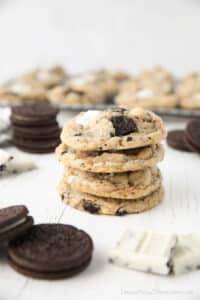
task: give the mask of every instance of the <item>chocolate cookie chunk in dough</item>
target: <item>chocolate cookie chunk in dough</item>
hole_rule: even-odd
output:
[[[160,143],[160,141],[166,137],[166,131],[163,122],[158,116],[151,112],[143,110],[139,108],[128,110],[119,108],[100,112],[102,111],[88,111],[84,113],[80,113],[78,116],[71,120],[65,125],[61,134],[61,139],[64,144],[78,151],[93,151],[131,149]]]
[[[16,271],[29,277],[45,279],[58,279],[72,276],[84,270],[89,264],[92,258],[93,244],[89,235],[85,232],[69,225],[59,224],[41,224],[33,227],[24,235],[19,239],[10,243],[8,251],[9,263]]]
[[[131,133],[137,132],[137,127],[134,121],[134,120],[131,119],[123,116],[115,116],[111,118],[111,121],[115,130],[115,136],[120,136],[129,135],[127,134]]]
[[[55,123],[55,119],[57,115],[58,111],[57,109],[50,105],[46,103],[39,103],[41,104],[27,105],[12,108],[11,122],[16,125],[29,126],[38,126],[50,124]]]
[[[193,120],[188,123],[186,128],[185,133],[186,142],[187,142],[189,147],[195,152],[196,152],[200,153],[200,121],[198,120]]]
[[[173,148],[179,150],[184,151],[191,152],[190,148],[189,148],[187,143],[186,143],[184,138],[185,134],[184,130],[174,130],[169,132],[168,131],[167,141],[168,145]]]
[[[5,245],[10,241],[18,237],[32,227],[33,223],[33,218],[29,216],[28,215],[28,210],[25,206],[19,205],[21,206],[12,206],[0,209],[0,246]]]

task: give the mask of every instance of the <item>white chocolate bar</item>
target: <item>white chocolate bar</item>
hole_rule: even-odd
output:
[[[26,159],[22,158],[24,157],[14,155],[14,156],[9,153],[8,152],[1,149],[0,150],[0,176],[25,172],[36,168],[36,167],[32,160]]]
[[[177,244],[175,250],[173,254],[172,263],[172,269],[174,274],[177,275],[191,271],[199,268],[200,266],[200,235],[194,234],[188,234],[186,235],[178,236]]]
[[[163,275],[167,275],[171,270],[171,263],[173,251],[176,245],[177,241],[176,235],[170,234],[164,234],[150,231],[144,232],[133,230],[128,229],[122,234],[121,238],[115,247],[111,252],[109,257],[109,261],[118,265],[140,271],[149,272]]]

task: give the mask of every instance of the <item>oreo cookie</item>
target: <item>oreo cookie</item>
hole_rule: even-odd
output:
[[[134,132],[137,132],[138,130],[136,124],[132,119],[128,118],[125,116],[113,116],[111,119],[111,121],[115,130],[115,136],[124,136]]]
[[[184,130],[173,130],[169,132],[168,131],[167,141],[168,145],[173,148],[177,150],[185,151],[190,152],[191,152],[191,150],[188,146],[188,145],[185,141],[185,134]]]
[[[185,132],[185,140],[188,145],[192,151],[200,153],[200,121],[198,120],[195,120],[191,121],[187,124]]]
[[[16,134],[14,134],[13,137],[13,141],[14,145],[18,147],[20,149],[26,152],[35,153],[48,153],[53,152],[60,142],[60,139],[57,137],[50,139],[41,139],[27,138],[19,136]]]
[[[32,227],[28,232],[18,239],[9,243],[8,255],[8,259],[11,266],[18,272],[22,274],[33,278],[50,279],[57,279],[70,277],[79,273],[87,267],[91,261],[93,249],[93,244],[89,235],[85,232],[69,225],[59,224],[41,224]]]
[[[28,216],[28,210],[25,206],[19,205],[21,206],[12,206],[1,209],[0,210],[0,246],[2,246],[6,245],[12,240],[16,239],[33,226],[33,218],[30,216]]]
[[[56,121],[54,124],[45,126],[35,127],[30,127],[32,126],[27,127],[21,126],[13,125],[13,130],[16,136],[23,136],[24,138],[39,139],[47,139],[58,138],[58,137],[60,134],[61,130],[58,125]]]
[[[38,104],[30,105],[26,105],[15,107],[12,108],[11,121],[14,125],[29,126],[34,126],[49,125],[56,122],[55,121],[58,111],[58,109],[46,103],[40,103]]]

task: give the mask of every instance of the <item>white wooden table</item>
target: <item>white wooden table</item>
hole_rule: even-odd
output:
[[[56,160],[54,155],[27,155],[34,159],[39,168],[31,172],[5,179],[0,179],[0,207],[16,204],[26,204],[35,219],[35,223],[46,222],[59,222],[72,224],[85,230],[93,237],[95,247],[94,256],[91,264],[87,270],[79,275],[70,279],[58,281],[46,281],[29,279],[16,273],[9,266],[4,255],[0,253],[0,300],[59,300],[66,299],[75,300],[130,299],[199,299],[200,289],[200,271],[195,272],[175,278],[169,277],[164,277],[127,270],[111,265],[107,261],[107,252],[113,245],[123,227],[128,225],[133,227],[185,233],[193,231],[200,232],[200,157],[195,154],[182,153],[167,147],[165,159],[160,165],[163,174],[166,193],[164,201],[160,206],[150,211],[141,214],[119,217],[97,216],[77,211],[62,204],[56,192],[56,186],[62,174],[62,166]],[[168,120],[166,124],[168,128],[179,128],[185,126],[183,121]],[[66,120],[70,115],[61,115],[62,119]]]

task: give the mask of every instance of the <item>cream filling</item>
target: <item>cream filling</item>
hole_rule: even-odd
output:
[[[24,223],[25,223],[26,219],[27,218],[25,218],[21,219],[21,220],[14,223],[10,225],[6,226],[2,229],[0,229],[0,234],[4,233],[14,228],[15,228],[20,225]]]

